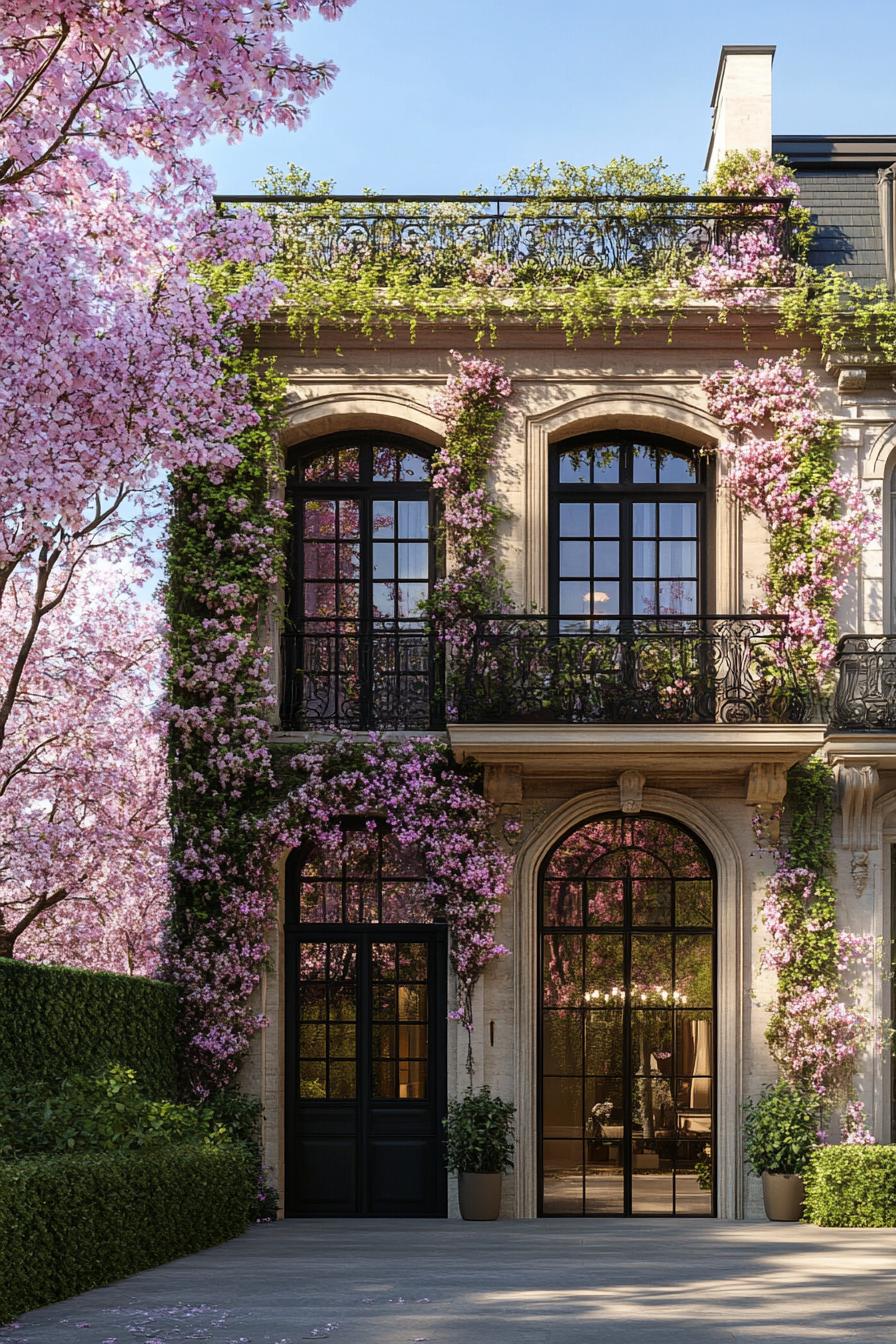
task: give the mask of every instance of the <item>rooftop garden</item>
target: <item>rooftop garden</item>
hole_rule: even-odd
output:
[[[217,197],[219,210],[229,217],[248,210],[271,226],[272,248],[268,272],[277,282],[293,334],[305,343],[328,324],[381,340],[409,327],[412,339],[419,321],[456,320],[469,325],[478,344],[493,339],[498,321],[558,322],[570,342],[609,327],[615,338],[654,319],[672,326],[685,308],[703,303],[717,320],[756,307],[775,307],[782,332],[819,340],[826,351],[859,344],[874,346],[884,358],[896,359],[896,308],[884,285],[865,289],[837,270],[815,271],[806,261],[813,230],[789,166],[756,151],[731,153],[696,191],[658,159],[644,165],[622,156],[602,168],[561,163],[553,171],[540,163],[502,176],[495,192],[479,188],[454,196],[340,195],[296,166],[267,172],[254,195]],[[216,278],[226,287],[243,278],[238,267]]]

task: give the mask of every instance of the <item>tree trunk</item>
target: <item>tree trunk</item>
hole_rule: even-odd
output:
[[[12,958],[15,939],[15,933],[6,929],[0,929],[0,957]]]

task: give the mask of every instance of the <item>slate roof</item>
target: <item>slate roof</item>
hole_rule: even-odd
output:
[[[864,285],[873,285],[886,278],[880,204],[877,187],[878,170],[896,162],[896,138],[847,136],[779,136],[773,138],[773,151],[789,158],[800,187],[801,203],[809,209],[816,232],[809,255],[810,264],[820,268],[833,264]]]
[[[809,263],[819,269],[832,264],[863,284],[874,285],[885,278],[883,243],[876,171],[842,169],[838,171],[796,171],[801,204],[809,209],[816,233],[809,251]]]

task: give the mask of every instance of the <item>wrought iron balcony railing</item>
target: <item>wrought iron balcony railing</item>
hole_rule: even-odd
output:
[[[896,635],[865,636],[849,635],[839,640],[836,663],[838,673],[830,726],[839,731],[896,731]]]
[[[309,618],[281,637],[281,728],[292,730],[425,730],[442,726],[441,662],[436,637],[419,623],[338,618]]]
[[[420,624],[328,618],[309,619],[282,639],[281,727],[295,730],[364,729],[432,730],[447,721],[465,723],[801,723],[821,720],[822,710],[815,690],[790,662],[784,643],[785,621],[761,616],[649,617],[604,620],[600,629],[552,616],[495,616],[470,621],[463,643],[449,647],[445,679],[440,641]]]
[[[449,694],[459,723],[542,721],[571,724],[618,723],[804,723],[822,717],[817,696],[791,663],[785,647],[786,620],[762,616],[673,616],[602,619],[600,628],[544,616],[493,617],[477,619],[472,640],[452,669]]]
[[[546,280],[572,284],[591,273],[631,272],[685,279],[706,256],[734,257],[743,234],[762,231],[785,260],[794,259],[795,245],[789,197],[695,196],[690,195],[533,197],[506,195],[481,196],[287,195],[216,196],[219,210],[229,214],[246,207],[262,215],[273,226],[280,265],[312,278],[331,279],[336,266],[365,268],[365,279],[375,281],[377,264],[402,258],[407,282],[423,279],[435,288],[462,279],[497,288]]]

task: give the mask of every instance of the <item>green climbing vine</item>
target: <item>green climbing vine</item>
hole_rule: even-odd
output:
[[[838,929],[832,826],[835,802],[833,771],[823,760],[814,757],[789,771],[785,815],[786,840],[776,851],[776,871],[769,880],[760,911],[768,941],[762,955],[762,965],[777,972],[776,996],[766,1035],[771,1053],[787,1082],[813,1092],[824,1112],[831,1104],[852,1102],[853,1080],[859,1056],[871,1039],[871,1025],[857,998],[857,975],[872,964],[874,938]],[[847,1113],[856,1121],[856,1105]]]

